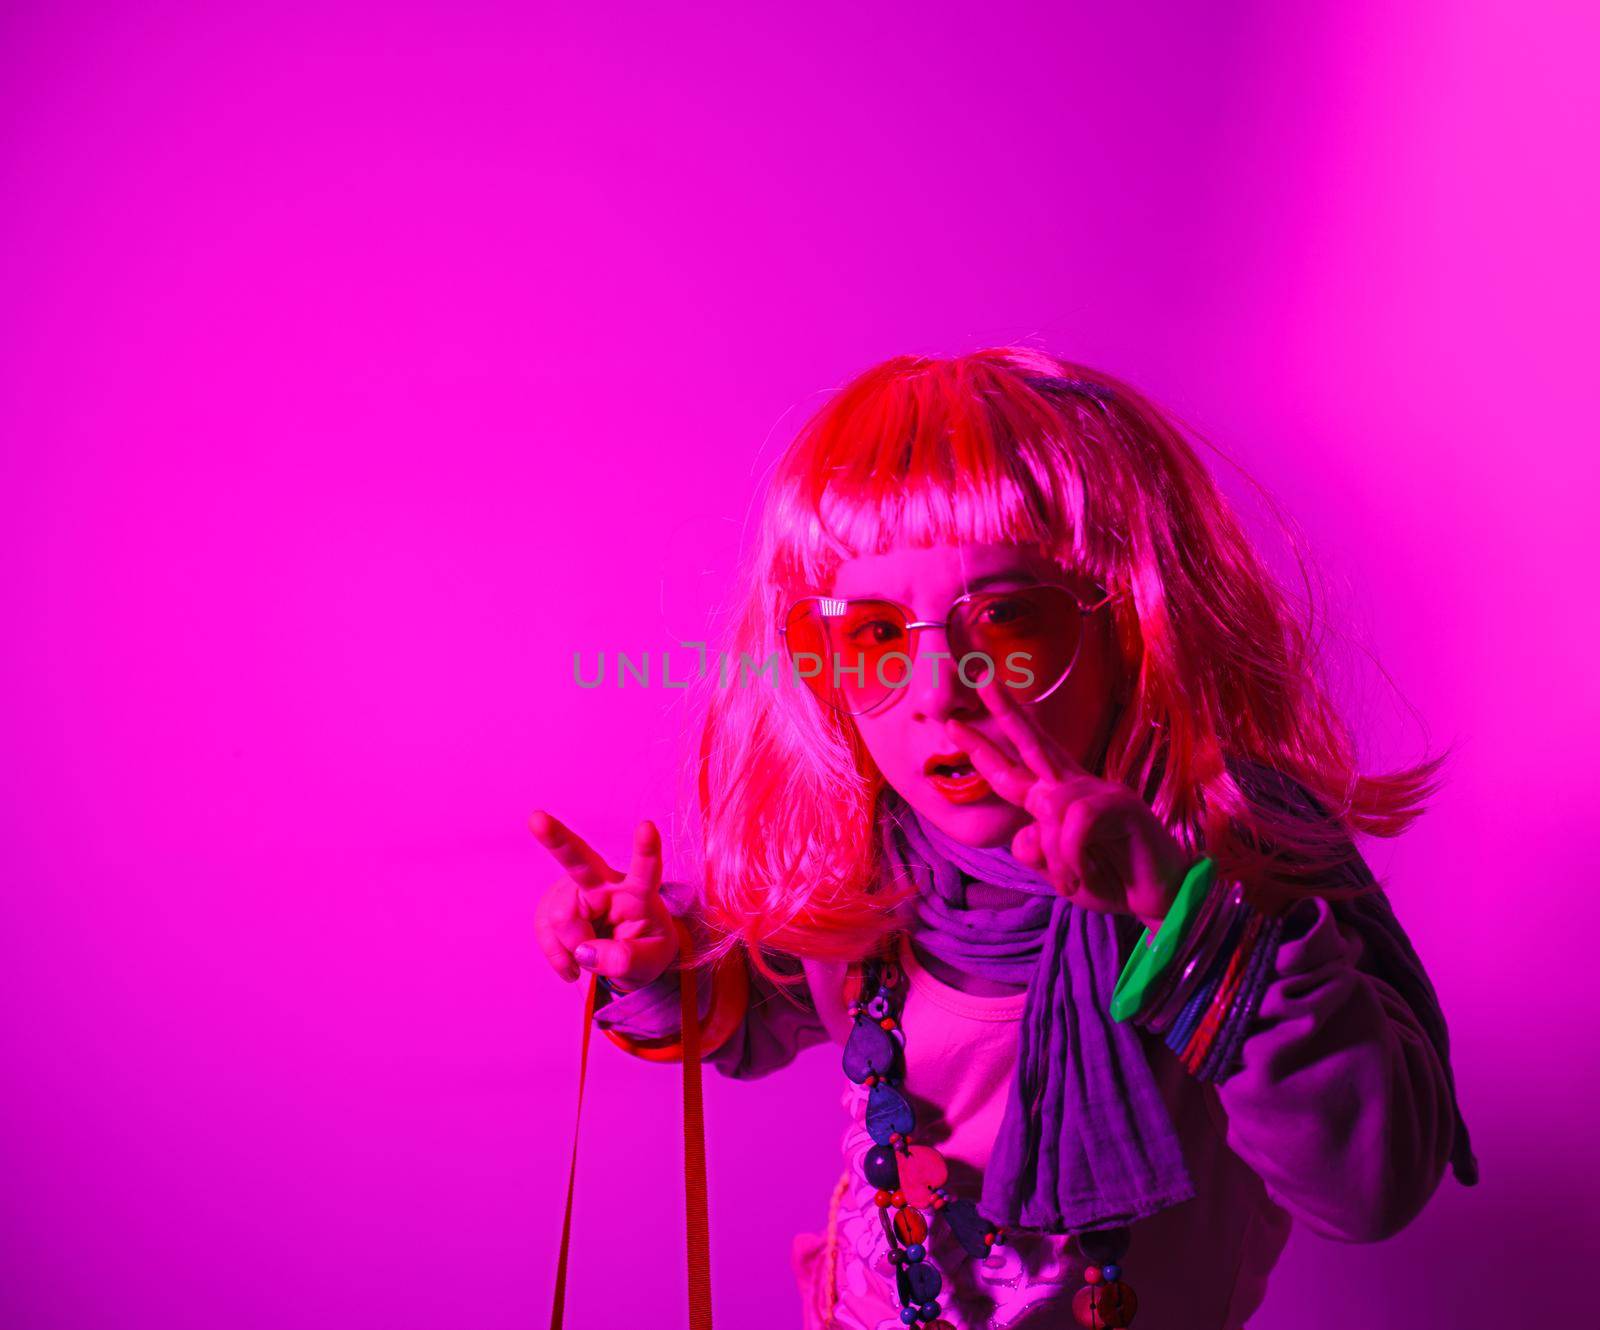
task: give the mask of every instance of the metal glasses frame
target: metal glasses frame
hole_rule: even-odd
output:
[[[799,607],[811,601],[844,605],[854,601],[868,601],[892,606],[904,616],[910,650],[905,653],[914,662],[916,658],[916,638],[912,635],[917,629],[944,628],[948,639],[959,606],[983,596],[997,596],[1045,588],[1061,590],[1073,600],[1080,617],[1085,618],[1125,597],[1127,590],[1108,591],[1092,604],[1086,604],[1076,589],[1059,582],[1038,581],[994,590],[983,588],[965,593],[953,600],[943,620],[915,620],[909,607],[884,597],[871,596],[843,597],[818,595],[801,597],[792,602],[777,628],[792,661],[794,652],[788,650],[788,624]],[[1046,699],[1061,687],[1070,676],[1081,651],[1083,634],[1080,630],[1071,658],[1058,680],[1037,697],[1022,700],[1022,705],[1034,705]],[[844,711],[848,715],[857,716],[870,714],[892,698],[899,689],[892,689],[885,697],[860,712]]]

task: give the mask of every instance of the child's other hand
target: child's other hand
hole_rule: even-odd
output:
[[[1021,862],[1043,871],[1054,886],[1081,908],[1136,915],[1152,932],[1157,931],[1191,866],[1181,846],[1145,802],[1124,784],[1095,777],[1001,686],[976,689],[1016,752],[1009,752],[971,726],[951,718],[947,729],[996,793],[1025,809],[1034,819],[1014,836],[1011,853]]]
[[[547,813],[538,810],[530,817],[529,829],[567,872],[540,898],[535,915],[536,937],[556,973],[573,983],[585,968],[610,979],[618,988],[630,990],[648,984],[666,971],[678,954],[677,930],[660,892],[662,865],[659,833],[651,821],[641,822],[635,831],[632,859],[626,875],[613,870],[584,840]]]

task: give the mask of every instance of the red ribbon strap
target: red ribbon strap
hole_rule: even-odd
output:
[[[682,983],[682,1041],[688,1309],[690,1330],[713,1330],[709,1258],[709,1233],[701,1071],[700,1026],[698,1017],[696,984]],[[578,1078],[577,1111],[551,1318],[551,1330],[562,1330],[581,1114],[599,977],[592,974],[586,995]],[[683,965],[691,959],[686,952]]]

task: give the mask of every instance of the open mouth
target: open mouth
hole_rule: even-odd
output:
[[[969,757],[963,753],[936,755],[928,760],[924,768],[925,774],[946,779],[956,780],[968,778],[978,774]]]
[[[994,792],[965,752],[956,752],[932,755],[924,765],[924,774],[935,790],[951,803],[963,805],[975,803],[994,798]]]

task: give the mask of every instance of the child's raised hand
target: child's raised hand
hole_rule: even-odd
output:
[[[653,823],[644,820],[636,828],[631,863],[626,875],[613,870],[585,841],[547,813],[538,810],[530,817],[529,828],[567,873],[544,893],[536,908],[535,923],[538,942],[556,972],[569,982],[577,980],[583,967],[608,978],[619,988],[631,990],[649,983],[666,971],[678,953],[676,926],[660,892],[662,869],[660,837]]]
[[[1123,784],[1095,777],[1000,685],[976,689],[1016,752],[1011,753],[959,719],[947,720],[947,731],[997,794],[1026,810],[1034,819],[1013,838],[1012,853],[1021,862],[1044,871],[1052,884],[1081,908],[1136,915],[1152,932],[1158,930],[1190,866],[1181,846],[1141,798]]]

